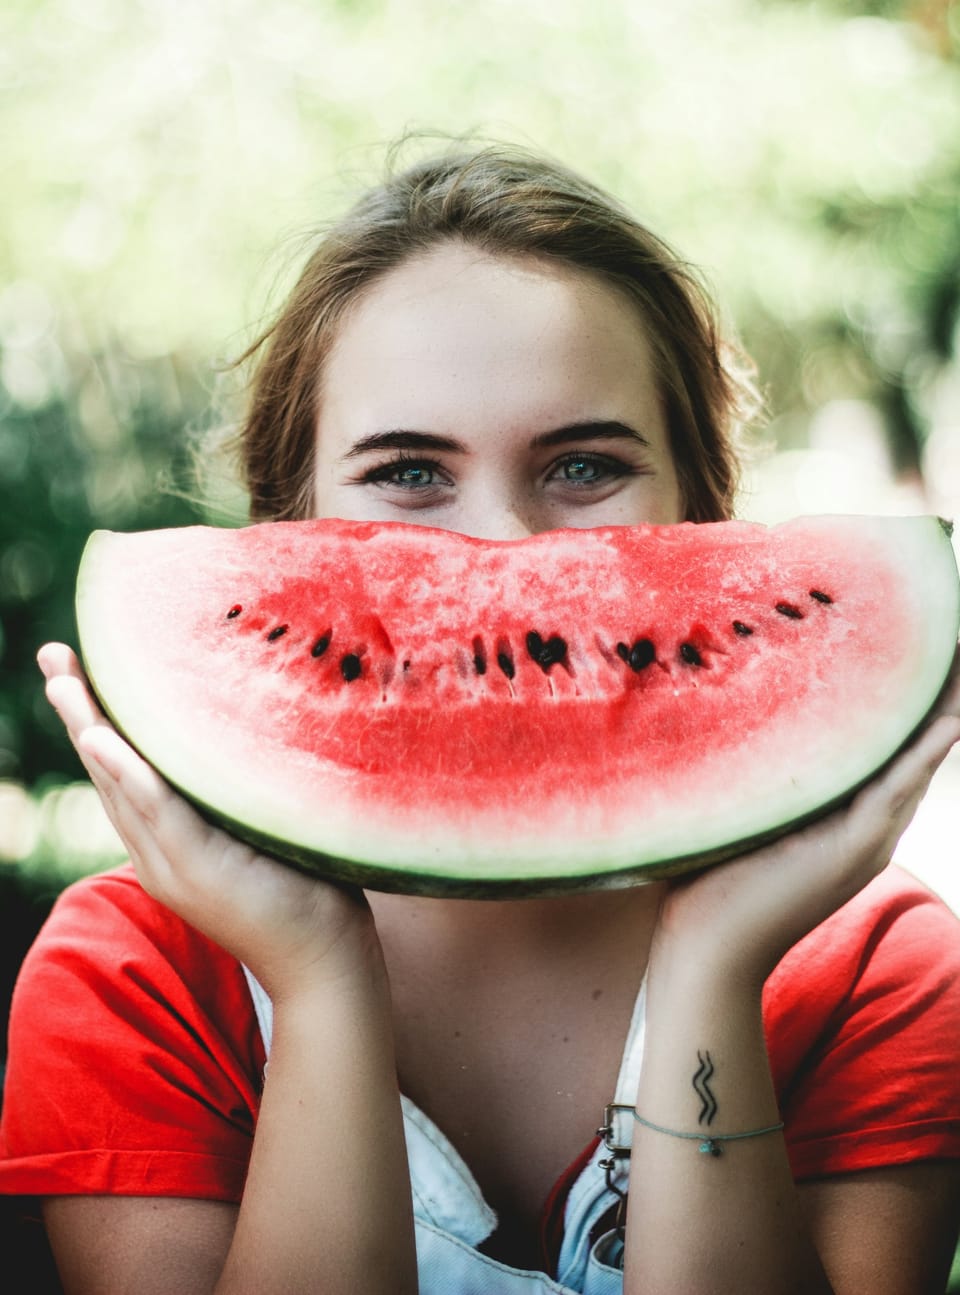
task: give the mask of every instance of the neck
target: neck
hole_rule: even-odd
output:
[[[447,963],[471,971],[481,967],[509,972],[549,965],[555,970],[558,956],[566,963],[608,959],[618,951],[645,961],[663,892],[663,884],[649,884],[627,889],[600,891],[559,897],[504,900],[438,899],[370,892],[368,896],[389,963]]]

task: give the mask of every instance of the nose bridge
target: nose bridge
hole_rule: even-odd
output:
[[[478,538],[493,540],[509,540],[526,538],[535,533],[535,528],[514,512],[507,510],[498,509],[489,512],[478,518],[476,524],[471,527],[471,533]]]
[[[544,528],[537,522],[535,502],[532,496],[513,488],[501,477],[496,477],[474,496],[472,514],[469,520],[469,533],[479,538],[495,540],[523,539]]]

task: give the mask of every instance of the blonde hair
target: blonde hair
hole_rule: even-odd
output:
[[[720,337],[711,302],[692,269],[608,195],[557,162],[516,149],[496,147],[440,155],[388,174],[319,239],[283,309],[237,362],[255,361],[246,416],[238,432],[239,452],[253,520],[293,519],[310,515],[318,404],[324,362],[347,307],[379,278],[403,262],[448,240],[464,241],[486,253],[556,260],[589,272],[628,295],[645,326],[670,435],[672,452],[688,521],[724,520],[732,515],[739,478],[739,434],[758,404],[748,368],[739,352]]]

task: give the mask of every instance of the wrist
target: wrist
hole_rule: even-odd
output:
[[[674,1004],[681,1001],[760,1003],[763,988],[770,970],[765,957],[757,956],[754,951],[733,947],[722,940],[704,940],[702,936],[690,943],[665,937],[659,930],[652,943],[647,966],[647,1002],[652,1005],[664,1001]]]
[[[347,927],[339,930],[333,938],[297,949],[272,950],[259,966],[249,963],[250,969],[269,995],[276,1008],[293,1007],[301,1001],[311,1003],[319,996],[361,994],[389,994],[389,983],[382,951],[371,913],[365,913]]]
[[[673,1145],[661,1147],[658,1154],[686,1154],[682,1143],[697,1138],[711,1157],[727,1140],[757,1147],[758,1130],[773,1131],[779,1120],[767,1056],[762,1007],[762,985],[710,965],[684,966],[673,972],[662,965],[651,968],[648,979],[645,1044],[636,1102],[638,1125]],[[717,1133],[716,1146],[711,1144],[710,1133]],[[752,1138],[732,1137],[745,1132]]]

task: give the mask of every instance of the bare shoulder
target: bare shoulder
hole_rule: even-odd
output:
[[[803,1208],[820,1257],[838,1295],[868,1291],[875,1295],[943,1295],[960,1228],[960,1161],[941,1160],[875,1169],[804,1183],[799,1188]]]
[[[44,1204],[44,1220],[66,1295],[113,1295],[120,1290],[135,1290],[141,1295],[166,1295],[173,1289],[180,1295],[209,1295],[220,1277],[235,1228],[237,1205],[209,1200],[145,1197],[65,1196],[47,1199]]]

